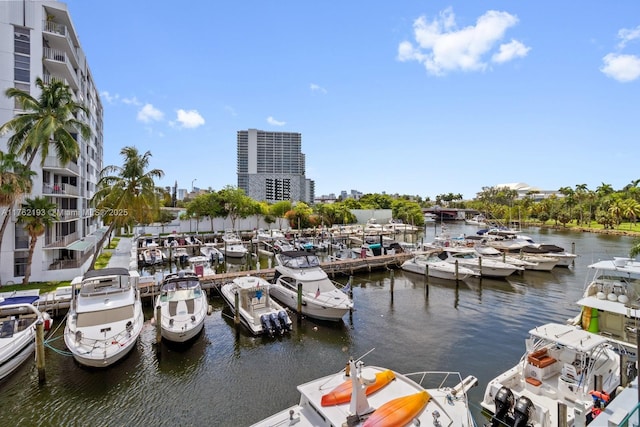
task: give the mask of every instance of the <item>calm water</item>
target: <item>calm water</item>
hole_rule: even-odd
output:
[[[359,356],[375,348],[365,359],[366,363],[384,366],[403,372],[423,370],[450,370],[477,376],[481,384],[470,392],[477,420],[482,421],[479,405],[486,383],[499,373],[514,365],[524,351],[524,339],[529,328],[549,321],[562,322],[578,313],[577,302],[588,277],[587,265],[599,259],[626,255],[633,242],[632,238],[528,229],[524,232],[539,242],[555,243],[571,251],[573,243],[579,256],[574,267],[546,272],[526,271],[523,275],[501,280],[475,279],[458,285],[431,281],[426,295],[424,277],[396,270],[354,276],[355,313],[337,325],[304,320],[295,326],[291,335],[278,339],[255,338],[244,333],[236,336],[230,313],[218,295],[209,296],[214,312],[206,319],[205,332],[187,349],[177,349],[155,344],[155,331],[148,320],[135,350],[121,363],[105,370],[88,370],[77,365],[72,358],[47,348],[47,382],[39,387],[34,363],[29,362],[0,385],[2,408],[1,425],[61,425],[246,426],[298,401],[296,385],[341,370],[350,355]],[[449,226],[450,234],[475,233],[475,228],[459,224]],[[61,338],[51,344],[61,350],[66,349]],[[434,230],[427,230],[426,241],[433,238]],[[145,318],[150,319],[152,314],[148,306]],[[392,280],[394,287],[393,298],[390,291]],[[345,283],[348,278],[335,278]]]

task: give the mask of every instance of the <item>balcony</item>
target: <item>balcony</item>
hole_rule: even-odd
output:
[[[75,241],[79,239],[78,232],[74,232],[68,235],[63,236],[54,240],[47,237],[45,240],[45,244],[44,248],[49,249],[61,248],[65,248],[69,245]]]
[[[43,195],[58,195],[77,196],[81,195],[77,186],[73,186],[69,184],[56,184],[52,185],[48,184],[43,184],[42,191]]]
[[[76,163],[70,162],[63,166],[59,159],[55,156],[47,156],[44,161],[44,169],[52,170],[62,172],[72,173],[74,175],[79,176],[79,167]]]
[[[48,47],[43,48],[43,59],[48,69],[55,75],[69,82],[69,86],[74,90],[78,90],[77,78],[75,70],[66,51],[60,49],[56,49]]]
[[[46,20],[43,23],[43,32],[50,34],[53,38],[49,41],[56,46],[53,47],[61,48],[69,51],[72,55],[74,64],[77,66],[78,62],[77,49],[71,39],[66,25],[52,21]]]

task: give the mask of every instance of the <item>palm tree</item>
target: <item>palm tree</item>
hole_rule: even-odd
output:
[[[0,206],[9,206],[4,212],[0,228],[0,236],[2,236],[9,222],[12,212],[12,208],[17,200],[26,194],[30,194],[32,187],[32,176],[36,174],[30,170],[20,162],[17,159],[15,154],[0,152]],[[2,238],[0,237],[0,250],[2,243]]]
[[[129,146],[121,149],[120,153],[124,158],[124,163],[122,167],[113,165],[107,166],[102,169],[96,192],[91,200],[91,205],[96,208],[96,215],[102,218],[103,223],[110,225],[98,244],[89,270],[93,269],[96,261],[98,248],[102,248],[106,239],[116,227],[132,226],[137,223],[148,223],[152,221],[154,213],[159,209],[159,201],[162,190],[156,187],[154,179],[164,177],[164,172],[159,169],[147,170],[151,153],[147,151],[141,155],[135,147]]]
[[[33,199],[26,199],[19,212],[18,218],[18,222],[22,223],[30,238],[29,245],[29,249],[27,263],[23,280],[23,285],[28,284],[30,276],[32,260],[38,238],[45,233],[46,229],[50,226],[58,219],[56,211],[57,204],[51,202],[45,197],[36,197]]]
[[[37,78],[35,83],[40,92],[40,96],[36,99],[27,92],[14,88],[7,89],[5,93],[7,97],[14,98],[24,112],[18,114],[12,119],[0,127],[0,134],[14,132],[8,141],[9,151],[24,157],[27,161],[26,165],[29,169],[39,151],[41,155],[41,165],[44,165],[45,158],[49,155],[49,151],[52,147],[58,159],[63,165],[79,157],[79,145],[73,131],[79,131],[84,139],[88,139],[91,134],[90,127],[84,122],[76,118],[81,113],[88,114],[86,108],[73,100],[71,91],[68,86],[59,80],[55,80],[50,84],[46,85],[41,78]]]
[[[91,133],[90,128],[87,124],[77,118],[80,113],[87,114],[87,109],[82,105],[74,101],[69,87],[59,80],[55,80],[50,84],[45,84],[41,78],[36,78],[35,84],[40,91],[39,97],[35,98],[27,92],[14,88],[8,88],[5,92],[6,96],[14,99],[23,111],[7,122],[0,126],[0,135],[12,133],[7,143],[9,152],[23,157],[26,161],[25,168],[29,170],[38,152],[41,156],[41,166],[52,148],[62,165],[78,158],[80,152],[78,143],[74,132],[79,131],[83,139],[88,139]],[[12,200],[8,207],[9,212],[13,209],[16,200]],[[0,241],[1,243],[6,226],[0,229]]]

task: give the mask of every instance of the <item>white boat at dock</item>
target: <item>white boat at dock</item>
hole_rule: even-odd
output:
[[[619,351],[613,348],[606,338],[570,325],[549,323],[530,330],[525,353],[515,366],[502,373],[488,383],[481,405],[491,417],[491,427],[507,426],[556,427],[561,425],[570,426],[585,426],[590,420],[592,411],[596,404],[596,397],[601,395],[614,396],[621,380],[621,365]]]
[[[48,312],[40,311],[37,306],[39,295],[24,295],[22,296],[0,297],[0,381],[8,376],[26,361],[33,356],[36,344],[36,325],[39,321],[43,322],[44,331],[50,331],[53,321]]]
[[[210,310],[208,303],[206,291],[201,288],[198,276],[192,272],[183,270],[166,276],[161,284],[160,293],[155,302],[156,312],[160,312],[160,319],[154,319],[155,323],[160,321],[161,333],[162,338],[175,343],[185,343],[196,337],[203,329],[206,316]]]
[[[243,276],[234,279],[230,282],[221,286],[220,293],[234,314],[239,314],[241,323],[254,335],[282,335],[292,330],[292,323],[285,309],[271,297],[269,290],[272,285],[262,278],[253,276]],[[238,297],[238,307],[236,307],[236,293]]]
[[[271,295],[286,306],[293,310],[297,310],[298,304],[298,286],[300,286],[302,302],[301,306],[302,314],[309,317],[322,320],[339,321],[353,307],[353,303],[346,294],[339,289],[329,278],[327,274],[320,266],[318,256],[312,253],[303,251],[288,251],[276,255],[275,277],[270,290]]]
[[[404,374],[382,367],[372,366],[365,366],[363,362],[351,359],[341,372],[317,379],[297,386],[300,396],[299,403],[254,424],[251,427],[267,427],[291,425],[304,427],[365,426],[437,426],[476,427],[471,413],[467,395],[469,389],[477,384],[477,379],[471,375],[463,379],[458,372],[419,372]]]
[[[472,270],[463,266],[457,267],[453,264],[443,260],[435,253],[424,253],[417,254],[412,258],[402,263],[401,268],[402,270],[424,275],[428,275],[430,277],[448,280],[464,280],[470,277],[479,275]]]
[[[83,365],[94,367],[108,367],[121,359],[133,349],[142,330],[144,320],[138,285],[139,275],[137,271],[129,271],[124,268],[106,268],[101,270],[92,270],[72,281],[72,287],[78,290],[71,303],[64,332],[64,342],[76,361]]]

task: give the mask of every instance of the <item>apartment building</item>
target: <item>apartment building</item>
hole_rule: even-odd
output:
[[[48,83],[54,79],[61,80],[68,85],[76,102],[82,103],[89,111],[77,118],[91,126],[91,137],[85,141],[78,133],[77,138],[80,148],[80,156],[74,161],[62,165],[52,149],[43,161],[38,156],[30,167],[34,172],[32,193],[26,197],[44,196],[57,205],[59,220],[39,238],[31,266],[31,281],[69,280],[85,272],[89,265],[97,242],[104,231],[90,208],[89,201],[94,193],[99,173],[103,167],[103,110],[100,98],[66,4],[57,1],[19,0],[0,2],[0,96],[0,122],[4,124],[20,112],[12,99],[3,96],[7,88],[14,87],[38,96],[35,80],[38,76]],[[12,216],[4,235],[0,256],[0,283],[19,283],[24,276],[28,252],[29,238],[14,213],[3,209],[3,213]],[[0,136],[0,150],[7,151],[7,140],[10,135]]]
[[[284,200],[301,201],[311,205],[314,201],[315,182],[305,177],[305,155],[301,152],[302,138],[301,133],[287,132],[271,132],[254,129],[237,131],[237,164],[238,188],[243,189],[248,196],[259,201],[275,202]]]

